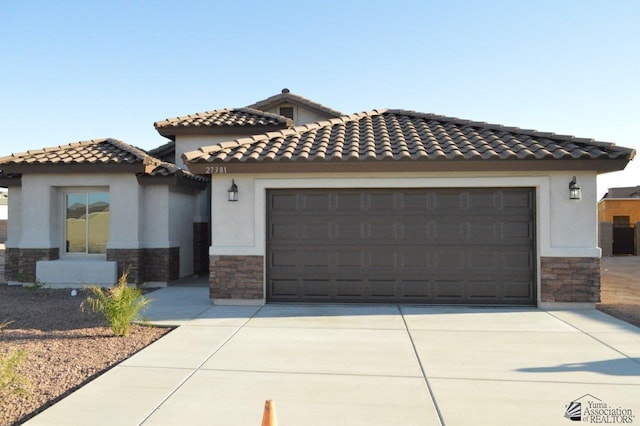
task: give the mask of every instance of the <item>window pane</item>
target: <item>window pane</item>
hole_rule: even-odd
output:
[[[106,253],[106,247],[109,236],[109,193],[89,193],[89,204],[88,208],[89,214],[89,234],[88,243],[89,253]]]
[[[86,253],[86,194],[68,194],[66,200],[66,250],[70,253]]]

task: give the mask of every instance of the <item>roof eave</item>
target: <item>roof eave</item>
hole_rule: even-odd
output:
[[[55,174],[62,173],[135,173],[144,172],[146,166],[141,163],[128,163],[124,164],[120,163],[50,163],[46,164],[38,163],[34,163],[26,164],[22,163],[20,164],[2,164],[2,170],[6,173],[18,173],[22,174],[29,173]]]
[[[137,180],[139,184],[144,186],[149,185],[163,185],[179,187],[189,188],[201,191],[207,188],[208,184],[207,182],[189,178],[181,174],[177,174],[166,176],[156,176],[145,174],[137,174]]]
[[[235,173],[243,174],[260,173],[345,173],[400,172],[489,172],[530,171],[594,171],[600,174],[623,170],[628,163],[629,159],[585,160],[535,160],[530,160],[368,160],[361,160],[307,161],[302,160],[294,161],[287,160],[273,161],[251,161],[241,162],[237,161],[187,162],[187,166],[192,174],[213,174],[212,169],[219,169],[228,174]]]
[[[10,177],[0,176],[0,187],[5,188],[14,187],[18,187],[22,185],[21,178],[21,176],[14,177]]]
[[[175,141],[176,136],[201,135],[253,135],[281,130],[289,128],[286,122],[280,125],[258,126],[217,126],[213,127],[201,126],[176,126],[156,127],[156,129],[161,136],[168,138],[173,141]]]

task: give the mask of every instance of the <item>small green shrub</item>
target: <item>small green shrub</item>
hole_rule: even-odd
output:
[[[25,395],[29,394],[30,384],[27,378],[18,372],[18,370],[26,360],[28,354],[24,351],[16,351],[7,355],[0,356],[0,401],[5,400],[9,395],[21,394]]]
[[[15,322],[12,320],[7,320],[0,322],[0,331],[1,331],[7,327],[12,323]]]
[[[131,323],[142,319],[141,315],[151,302],[151,299],[143,298],[141,289],[128,287],[127,282],[129,270],[127,268],[119,279],[117,284],[113,288],[106,289],[96,286],[89,286],[84,288],[90,292],[82,306],[88,305],[92,312],[96,312],[102,314],[108,323],[115,336],[124,336],[128,335]]]
[[[40,289],[46,284],[36,279],[35,282],[31,283],[24,284],[24,287],[29,291],[35,291]]]

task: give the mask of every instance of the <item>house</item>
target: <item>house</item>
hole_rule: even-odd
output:
[[[620,255],[638,255],[637,245],[638,237],[637,233],[640,229],[637,225],[640,220],[640,186],[630,187],[610,188],[598,204],[599,242],[603,256]]]
[[[1,179],[11,192],[7,276],[14,283],[37,278],[46,283],[110,282],[125,266],[133,267],[135,283],[165,284],[178,277],[209,271],[211,297],[216,304],[261,304],[267,302],[333,302],[537,305],[562,302],[591,303],[599,300],[599,249],[597,236],[596,175],[623,169],[635,154],[633,150],[593,140],[396,109],[375,110],[348,115],[286,91],[243,108],[220,109],[155,122],[155,129],[169,141],[147,152],[110,138],[15,154],[0,159]]]

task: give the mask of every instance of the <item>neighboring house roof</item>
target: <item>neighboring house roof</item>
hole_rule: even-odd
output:
[[[283,88],[281,93],[257,102],[248,106],[249,108],[253,108],[261,110],[266,110],[283,103],[288,103],[300,105],[307,107],[307,108],[335,118],[339,117],[344,114],[339,111],[335,110],[311,100],[292,93],[287,88]]]
[[[286,117],[246,107],[248,108],[230,108],[204,112],[160,121],[154,123],[155,128],[161,135],[174,140],[176,135],[183,134],[224,134],[241,132],[245,134],[259,133],[291,127],[294,123]]]
[[[480,122],[403,110],[374,110],[252,137],[201,148],[184,154],[183,158],[193,172],[204,173],[204,168],[196,165],[212,163],[238,164],[228,172],[250,171],[248,165],[261,163],[262,167],[251,167],[252,171],[265,170],[265,164],[278,163],[276,170],[289,163],[304,164],[298,171],[312,171],[312,166],[319,165],[318,170],[335,169],[335,164],[360,164],[366,167],[351,167],[350,170],[382,171],[381,164],[396,164],[386,170],[517,170],[523,167],[521,160],[537,160],[527,165],[536,169],[579,169],[605,171],[621,170],[635,154],[633,150],[594,140]],[[405,164],[409,159],[414,163],[414,168]],[[583,160],[590,160],[588,165]]]
[[[0,158],[0,168],[4,174],[21,174],[30,172],[47,173],[76,172],[94,172],[112,173],[131,172],[135,173],[140,177],[167,177],[171,176],[200,183],[206,183],[206,179],[181,169],[175,165],[158,159],[138,148],[115,139],[107,138],[78,142],[60,146],[27,151]]]
[[[635,186],[633,187],[627,187],[609,188],[608,192],[604,196],[603,198],[610,199],[621,199],[636,198],[640,198],[640,186]]]

